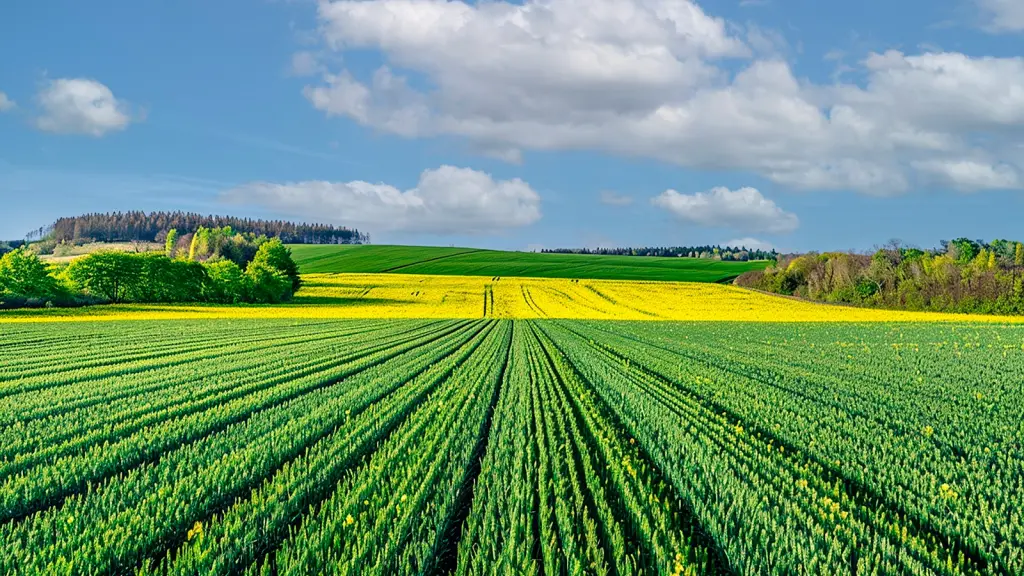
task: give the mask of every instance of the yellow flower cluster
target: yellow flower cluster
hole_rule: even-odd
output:
[[[1024,317],[1008,317],[881,310],[825,305],[751,291],[729,285],[677,282],[661,282],[384,274],[315,274],[303,276],[305,284],[290,304],[250,306],[196,305],[157,305],[103,306],[61,310],[29,310],[0,312],[0,322],[123,319],[249,318],[541,318],[631,320],[791,322],[864,322],[931,321],[1024,322]]]

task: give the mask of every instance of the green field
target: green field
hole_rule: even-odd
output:
[[[152,321],[0,326],[4,351],[0,383],[0,575],[103,574],[481,574],[1024,574],[1024,418],[1024,327],[962,324],[782,324],[555,321],[240,320]]]
[[[706,259],[555,254],[485,250],[465,248],[371,245],[289,245],[302,273],[375,273],[380,272],[414,274],[597,279],[717,282],[730,280],[746,271],[765,268],[769,262],[729,262]]]

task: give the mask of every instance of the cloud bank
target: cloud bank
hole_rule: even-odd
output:
[[[466,234],[486,235],[529,225],[541,218],[540,196],[525,182],[519,179],[495,180],[485,172],[444,165],[438,168],[423,171],[415,188],[403,191],[385,183],[308,181],[281,184],[265,182],[254,182],[231,189],[223,194],[223,199],[231,203],[264,207],[285,215],[379,231],[413,232],[439,235]]]

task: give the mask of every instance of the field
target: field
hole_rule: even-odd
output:
[[[81,256],[100,251],[139,252],[151,252],[156,251],[161,252],[165,249],[163,244],[152,242],[95,242],[79,246],[60,246],[56,249],[54,254],[39,256],[42,261],[50,263],[66,263]]]
[[[98,306],[74,309],[37,309],[0,311],[0,327],[6,322],[54,321],[261,318],[325,319],[355,318],[542,319],[546,318],[616,320],[790,322],[904,322],[909,321],[1015,323],[1024,322],[1024,317],[976,316],[919,312],[908,312],[821,305],[720,284],[462,276],[436,276],[389,274],[304,274],[305,285],[287,305],[136,305]]]
[[[685,258],[610,256],[513,252],[460,248],[371,245],[290,245],[293,255],[302,273],[385,273],[499,277],[521,277],[587,279],[712,282],[727,281],[747,271],[767,267],[767,261],[735,262]]]
[[[622,322],[566,320],[286,320],[158,321],[0,324],[4,347],[0,384],[0,574],[34,574],[1021,574],[1024,570],[1024,418],[1024,325],[962,323],[864,323]]]

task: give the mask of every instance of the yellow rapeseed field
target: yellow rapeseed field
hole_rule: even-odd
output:
[[[530,319],[543,318],[630,320],[808,322],[947,321],[1024,322],[1024,318],[880,310],[824,305],[750,291],[729,285],[699,283],[458,276],[437,276],[378,274],[316,274],[303,276],[305,284],[291,303],[280,305],[143,305],[101,306],[77,309],[0,311],[0,322],[147,319],[226,318],[502,318]]]

